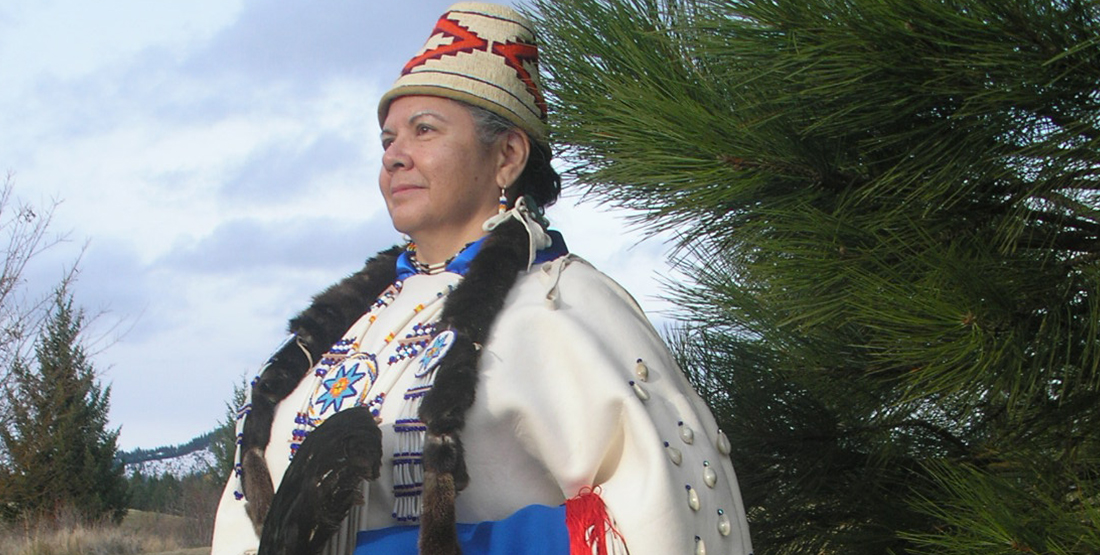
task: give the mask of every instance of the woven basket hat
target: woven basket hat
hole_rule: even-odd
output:
[[[384,122],[391,102],[398,97],[410,95],[430,95],[458,100],[486,109],[507,119],[526,131],[530,138],[549,153],[546,126],[547,109],[540,87],[538,71],[538,51],[532,24],[514,9],[505,6],[476,2],[461,2],[451,6],[439,20],[421,51],[406,64],[400,76],[380,101],[378,111],[380,125]]]

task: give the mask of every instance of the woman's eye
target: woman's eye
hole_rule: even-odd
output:
[[[419,124],[416,128],[417,134],[423,134],[428,132],[432,130],[432,129],[429,125],[425,124]]]
[[[388,138],[381,140],[381,144],[383,149],[384,150],[388,149],[391,144],[393,143],[393,139],[389,138]]]

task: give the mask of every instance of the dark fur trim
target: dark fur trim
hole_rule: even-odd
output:
[[[422,497],[437,500],[429,506],[424,505],[421,515],[421,523],[418,544],[419,554],[446,555],[462,555],[455,525],[455,501],[457,492],[453,477],[449,474],[439,474],[426,470],[424,474],[424,486]]]
[[[264,523],[258,555],[318,555],[354,504],[363,503],[359,488],[362,480],[373,480],[378,477],[382,459],[381,432],[367,407],[359,406],[340,411],[328,418],[308,435],[301,445],[284,475],[281,486],[275,496]]]
[[[257,446],[242,452],[241,487],[246,496],[246,503],[245,508],[257,535],[262,534],[262,524],[269,509],[274,495],[273,482],[265,460],[263,456],[263,450]]]
[[[364,268],[315,296],[312,305],[289,322],[289,332],[294,335],[268,361],[252,388],[251,410],[244,423],[241,447],[242,457],[242,488],[248,503],[246,508],[255,528],[259,531],[274,496],[273,485],[263,455],[270,440],[270,432],[276,405],[293,391],[308,371],[332,345],[336,343],[357,319],[362,316],[381,292],[395,280],[397,258],[402,251],[401,247],[393,247],[368,260]]]

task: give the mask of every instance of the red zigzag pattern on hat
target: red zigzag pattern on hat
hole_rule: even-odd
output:
[[[454,20],[441,17],[431,35],[439,34],[456,39],[452,42],[427,51],[411,59],[403,68],[402,75],[407,75],[414,69],[430,60],[439,59],[447,55],[456,55],[462,52],[489,51],[487,41]],[[503,57],[506,65],[514,69],[530,94],[535,98],[536,105],[540,111],[540,117],[545,117],[547,110],[545,100],[535,84],[530,73],[523,65],[524,60],[537,63],[537,48],[534,44],[509,42],[505,44],[498,43],[493,45],[492,53]]]
[[[535,99],[536,105],[540,111],[540,117],[545,117],[547,110],[546,102],[535,84],[529,71],[524,67],[523,62],[528,61],[537,63],[538,59],[537,47],[533,44],[509,42],[505,44],[497,43],[493,45],[493,52],[503,57],[507,65],[515,70],[526,86],[529,92]]]
[[[487,50],[488,43],[473,32],[462,26],[452,19],[441,18],[432,33],[432,37],[438,33],[457,39],[450,44],[439,46],[413,58],[404,67],[402,75],[408,74],[413,69],[433,59],[439,59],[446,55],[456,55],[461,52],[471,52],[477,50]]]

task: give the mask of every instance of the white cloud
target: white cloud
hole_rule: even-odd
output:
[[[150,2],[140,0],[91,2],[55,0],[10,0],[0,9],[3,34],[0,40],[0,67],[17,68],[15,87],[26,86],[27,81],[46,76],[67,79],[91,74],[109,65],[121,63],[143,50],[153,47],[169,48],[178,51],[208,39],[212,33],[237,17],[242,3],[229,0],[201,0]]]

